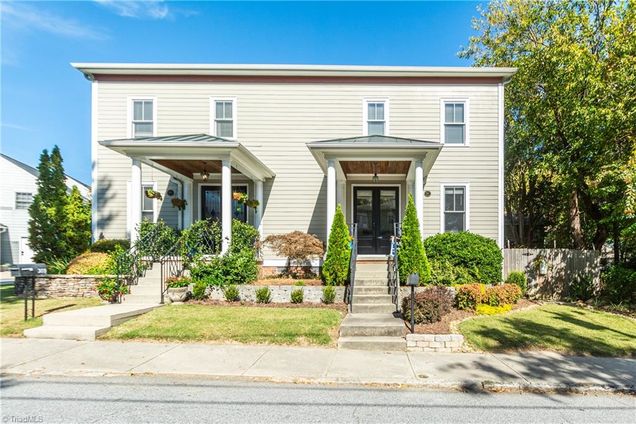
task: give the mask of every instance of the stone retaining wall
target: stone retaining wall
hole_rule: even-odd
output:
[[[238,285],[240,300],[250,302],[256,302],[256,291],[261,288],[265,287],[269,287],[271,294],[271,303],[291,303],[291,292],[297,289],[302,289],[304,293],[304,298],[303,302],[308,303],[320,303],[322,298],[324,286],[304,286],[282,285],[263,286],[259,285]],[[210,286],[205,290],[208,297],[213,300],[225,300],[223,289],[215,286]],[[344,286],[335,287],[336,291],[335,303],[340,303],[344,302],[345,290]]]
[[[45,276],[36,277],[35,281],[35,285],[37,297],[42,298],[82,297],[94,297],[98,296],[96,286],[102,278],[114,276],[76,275],[47,275]],[[23,295],[25,284],[27,277],[15,277],[15,291],[16,295]]]
[[[408,351],[421,352],[454,352],[461,351],[464,343],[464,337],[459,334],[407,334],[406,338]]]

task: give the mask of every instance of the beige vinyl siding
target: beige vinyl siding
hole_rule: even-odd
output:
[[[429,84],[425,85],[247,83],[142,83],[100,82],[99,92],[98,140],[128,137],[128,103],[130,98],[148,96],[156,98],[157,118],[157,135],[210,133],[210,99],[216,97],[234,97],[237,102],[237,139],[277,174],[264,183],[263,235],[299,230],[314,233],[324,239],[326,235],[326,183],[324,175],[306,146],[309,141],[362,135],[363,131],[363,99],[368,98],[388,98],[390,111],[390,135],[440,141],[440,98],[469,98],[470,147],[444,148],[429,175],[425,189],[432,193],[425,200],[425,234],[430,235],[440,231],[440,183],[470,182],[470,230],[496,239],[498,230],[498,150],[497,85],[447,85]],[[98,150],[99,208],[100,219],[98,227],[108,237],[124,235],[126,227],[126,182],[130,180],[130,159],[99,146]],[[147,182],[149,174],[158,181],[160,191],[169,179],[164,173],[144,167],[142,179]]]

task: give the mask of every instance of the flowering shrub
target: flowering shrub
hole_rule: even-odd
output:
[[[191,283],[191,279],[186,277],[180,276],[181,277],[174,276],[172,277],[171,277],[166,280],[166,284],[168,288],[180,288],[187,287]]]

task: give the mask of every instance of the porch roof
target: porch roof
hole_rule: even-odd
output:
[[[150,166],[164,167],[161,163],[167,160],[178,161],[205,160],[209,161],[216,160],[231,159],[232,167],[252,179],[261,180],[275,176],[274,172],[238,141],[213,136],[206,134],[188,134],[184,135],[176,135],[103,140],[98,143],[121,154],[147,162],[154,162]],[[178,170],[171,169],[191,179],[193,175],[186,175]]]
[[[328,160],[332,159],[340,161],[402,161],[423,160],[427,171],[431,168],[444,144],[432,141],[383,135],[372,135],[368,136],[362,136],[323,140],[308,142],[307,146],[325,173]]]

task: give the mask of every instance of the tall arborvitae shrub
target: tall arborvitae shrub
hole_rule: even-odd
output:
[[[68,202],[68,198],[64,172],[60,150],[56,145],[50,155],[45,149],[41,155],[38,168],[39,174],[37,185],[38,190],[29,209],[30,218],[29,225],[29,245],[35,253],[35,261],[49,263],[56,259],[69,258],[72,254],[69,247],[66,235],[67,223],[65,211]]]
[[[70,256],[75,256],[85,251],[89,248],[91,240],[91,204],[82,197],[77,186],[74,185],[69,196],[65,211],[66,219],[66,237]]]
[[[330,231],[328,242],[328,248],[326,258],[322,268],[322,275],[324,282],[328,285],[343,285],[346,283],[348,276],[350,256],[351,252],[349,231],[340,205],[338,205]]]
[[[406,207],[404,219],[401,226],[401,237],[398,252],[399,274],[401,283],[404,284],[411,273],[418,273],[420,277],[420,284],[425,284],[429,282],[431,277],[431,272],[424,248],[415,206],[412,195],[409,195],[408,202]]]

